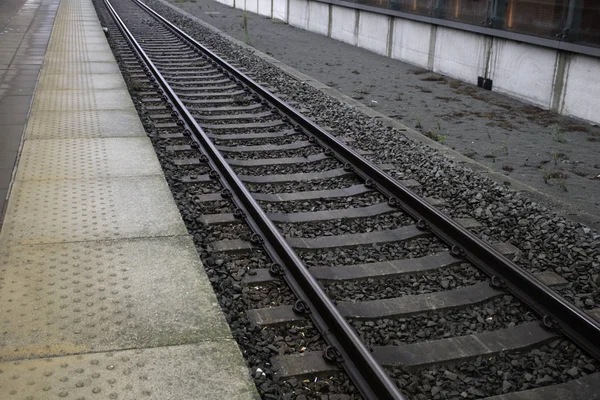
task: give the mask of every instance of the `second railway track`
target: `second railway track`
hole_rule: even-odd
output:
[[[223,264],[231,271],[227,278],[214,277],[215,284],[232,288],[233,295],[221,296],[222,307],[242,313],[248,333],[237,335],[264,398],[292,397],[296,395],[357,396],[359,391],[365,398],[479,398],[509,393],[508,399],[536,399],[522,390],[540,387],[539,398],[556,398],[557,390],[578,391],[585,396],[600,392],[598,363],[576,345],[598,358],[600,341],[598,322],[551,290],[567,282],[551,270],[530,276],[503,256],[511,257],[518,251],[508,243],[485,244],[475,237],[479,224],[473,219],[451,220],[443,215],[444,201],[435,198],[419,199],[419,183],[412,180],[397,182],[382,172],[394,166],[382,164],[373,170],[368,152],[347,150],[344,142],[351,144],[350,138],[334,138],[229,64],[143,4],[133,0],[96,1],[130,82],[141,103],[140,108],[155,128],[154,143],[162,153],[163,167],[177,177],[176,188],[189,210],[182,210],[187,224],[206,232],[195,236],[197,244],[205,249],[205,262],[215,275]],[[517,377],[526,363],[535,362],[537,352],[554,352],[570,366],[560,373]],[[500,378],[482,389],[474,378],[455,384],[460,374],[448,369],[439,377],[432,368],[494,369]],[[239,297],[247,299],[241,310],[235,303]],[[317,386],[314,377],[331,377]],[[344,382],[343,369],[356,387]],[[443,382],[453,381],[449,390]]]

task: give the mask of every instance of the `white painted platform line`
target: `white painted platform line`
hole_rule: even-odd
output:
[[[0,284],[0,312],[4,329],[0,336],[0,392],[22,398],[78,398],[100,393],[107,398],[189,399],[255,399],[259,397],[238,347],[233,338],[171,194],[150,141],[144,131],[90,0],[62,0],[41,74],[0,238],[0,270],[7,285]],[[12,379],[22,374],[30,379]]]

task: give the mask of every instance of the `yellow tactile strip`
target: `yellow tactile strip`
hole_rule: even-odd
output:
[[[40,76],[0,239],[0,399],[93,398],[124,399],[254,399],[258,397],[243,360],[172,197],[151,144],[144,131],[98,21],[91,0],[62,0]]]

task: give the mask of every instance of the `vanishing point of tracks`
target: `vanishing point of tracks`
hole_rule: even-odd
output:
[[[550,289],[565,282],[551,271],[531,276],[507,259],[516,250],[506,243],[486,244],[469,231],[478,228],[476,220],[451,220],[442,213],[443,201],[418,197],[418,181],[396,181],[383,171],[393,166],[374,165],[365,158],[369,153],[351,149],[346,138],[337,138],[311,122],[237,69],[137,0],[104,1],[124,39],[120,60],[128,68],[144,107],[173,157],[173,164],[180,172],[180,182],[198,189],[192,200],[202,212],[195,217],[199,223],[222,232],[221,238],[211,243],[212,250],[233,260],[261,248],[272,259],[270,268],[249,269],[241,282],[256,292],[256,307],[245,312],[255,325],[267,328],[311,320],[323,344],[313,344],[300,354],[289,354],[284,351],[271,358],[279,379],[327,374],[343,368],[365,399],[403,398],[395,382],[405,373],[436,365],[466,362],[504,352],[517,352],[566,336],[596,359],[600,358],[600,324]],[[449,332],[437,332],[421,315],[442,311],[451,320],[453,310],[484,304],[490,317],[469,324],[457,318]],[[268,302],[271,288],[290,293],[287,305]],[[503,313],[506,304],[522,313]],[[402,336],[401,332],[416,331],[423,334]],[[289,285],[281,289],[282,279]]]

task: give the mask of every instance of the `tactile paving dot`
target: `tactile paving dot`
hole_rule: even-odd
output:
[[[126,138],[102,138],[68,139],[26,140],[18,164],[16,180],[36,180],[77,179],[97,177],[120,176],[155,175],[161,174],[161,168],[156,158],[154,150],[148,138],[138,137],[128,137]]]
[[[63,60],[68,63],[95,62],[115,62],[114,57],[108,48],[107,51],[94,52],[80,51],[74,51],[75,47],[74,45],[72,49],[67,48],[60,51],[54,51],[47,53],[46,58],[49,60]],[[81,48],[86,50],[86,46],[82,44]]]
[[[44,74],[41,78],[39,83],[38,90],[59,89],[92,89],[93,87],[90,74]]]
[[[17,173],[17,179],[26,179],[33,180],[47,178],[51,179],[67,177],[73,179],[97,176],[107,176],[109,172],[108,166],[109,156],[107,149],[107,143],[105,139],[62,139],[58,140],[29,140],[25,142],[19,162]]]
[[[259,398],[235,342],[229,340],[224,341],[160,348],[142,349],[12,362],[0,362],[0,392],[3,400],[75,399],[80,400],[101,399],[114,400],[148,399],[165,400],[213,400],[218,399],[247,400]]]
[[[186,235],[187,231],[164,178],[158,175],[142,175],[129,177],[42,181],[15,181],[10,196],[0,236],[0,243],[7,245],[51,243],[124,238],[181,235]]]
[[[38,90],[49,90],[53,89],[66,90],[76,90],[91,89],[100,90],[121,89],[125,88],[125,84],[121,75],[122,74],[92,74],[90,73],[85,75],[79,74],[46,74],[41,77]]]
[[[4,243],[9,245],[35,243],[48,243],[64,241],[75,241],[105,239],[119,236],[119,227],[117,223],[116,207],[112,189],[107,179],[98,179],[93,181],[78,181],[74,182],[64,181],[46,184],[42,183],[19,183],[14,185],[11,194],[0,237]]]
[[[202,271],[194,246],[189,238],[170,238],[73,243],[55,245],[13,246],[0,249],[0,360],[39,356],[59,355],[157,345],[168,345],[188,343],[203,339],[231,338],[230,333],[207,277]]]
[[[138,116],[135,110],[123,111],[112,110],[114,111],[80,111],[62,112],[58,113],[53,111],[32,113],[27,124],[25,135],[25,139],[50,138],[105,137],[136,136],[146,136]]]
[[[32,113],[47,111],[57,111],[61,112],[70,111],[103,110],[123,110],[128,109],[135,110],[129,92],[125,89],[112,89],[104,90],[100,89],[98,90],[38,90],[35,95],[32,107]]]
[[[77,111],[92,110],[97,109],[97,106],[95,96],[95,91],[89,90],[38,90],[35,94],[32,109],[32,113],[47,111],[69,111],[73,110]]]

